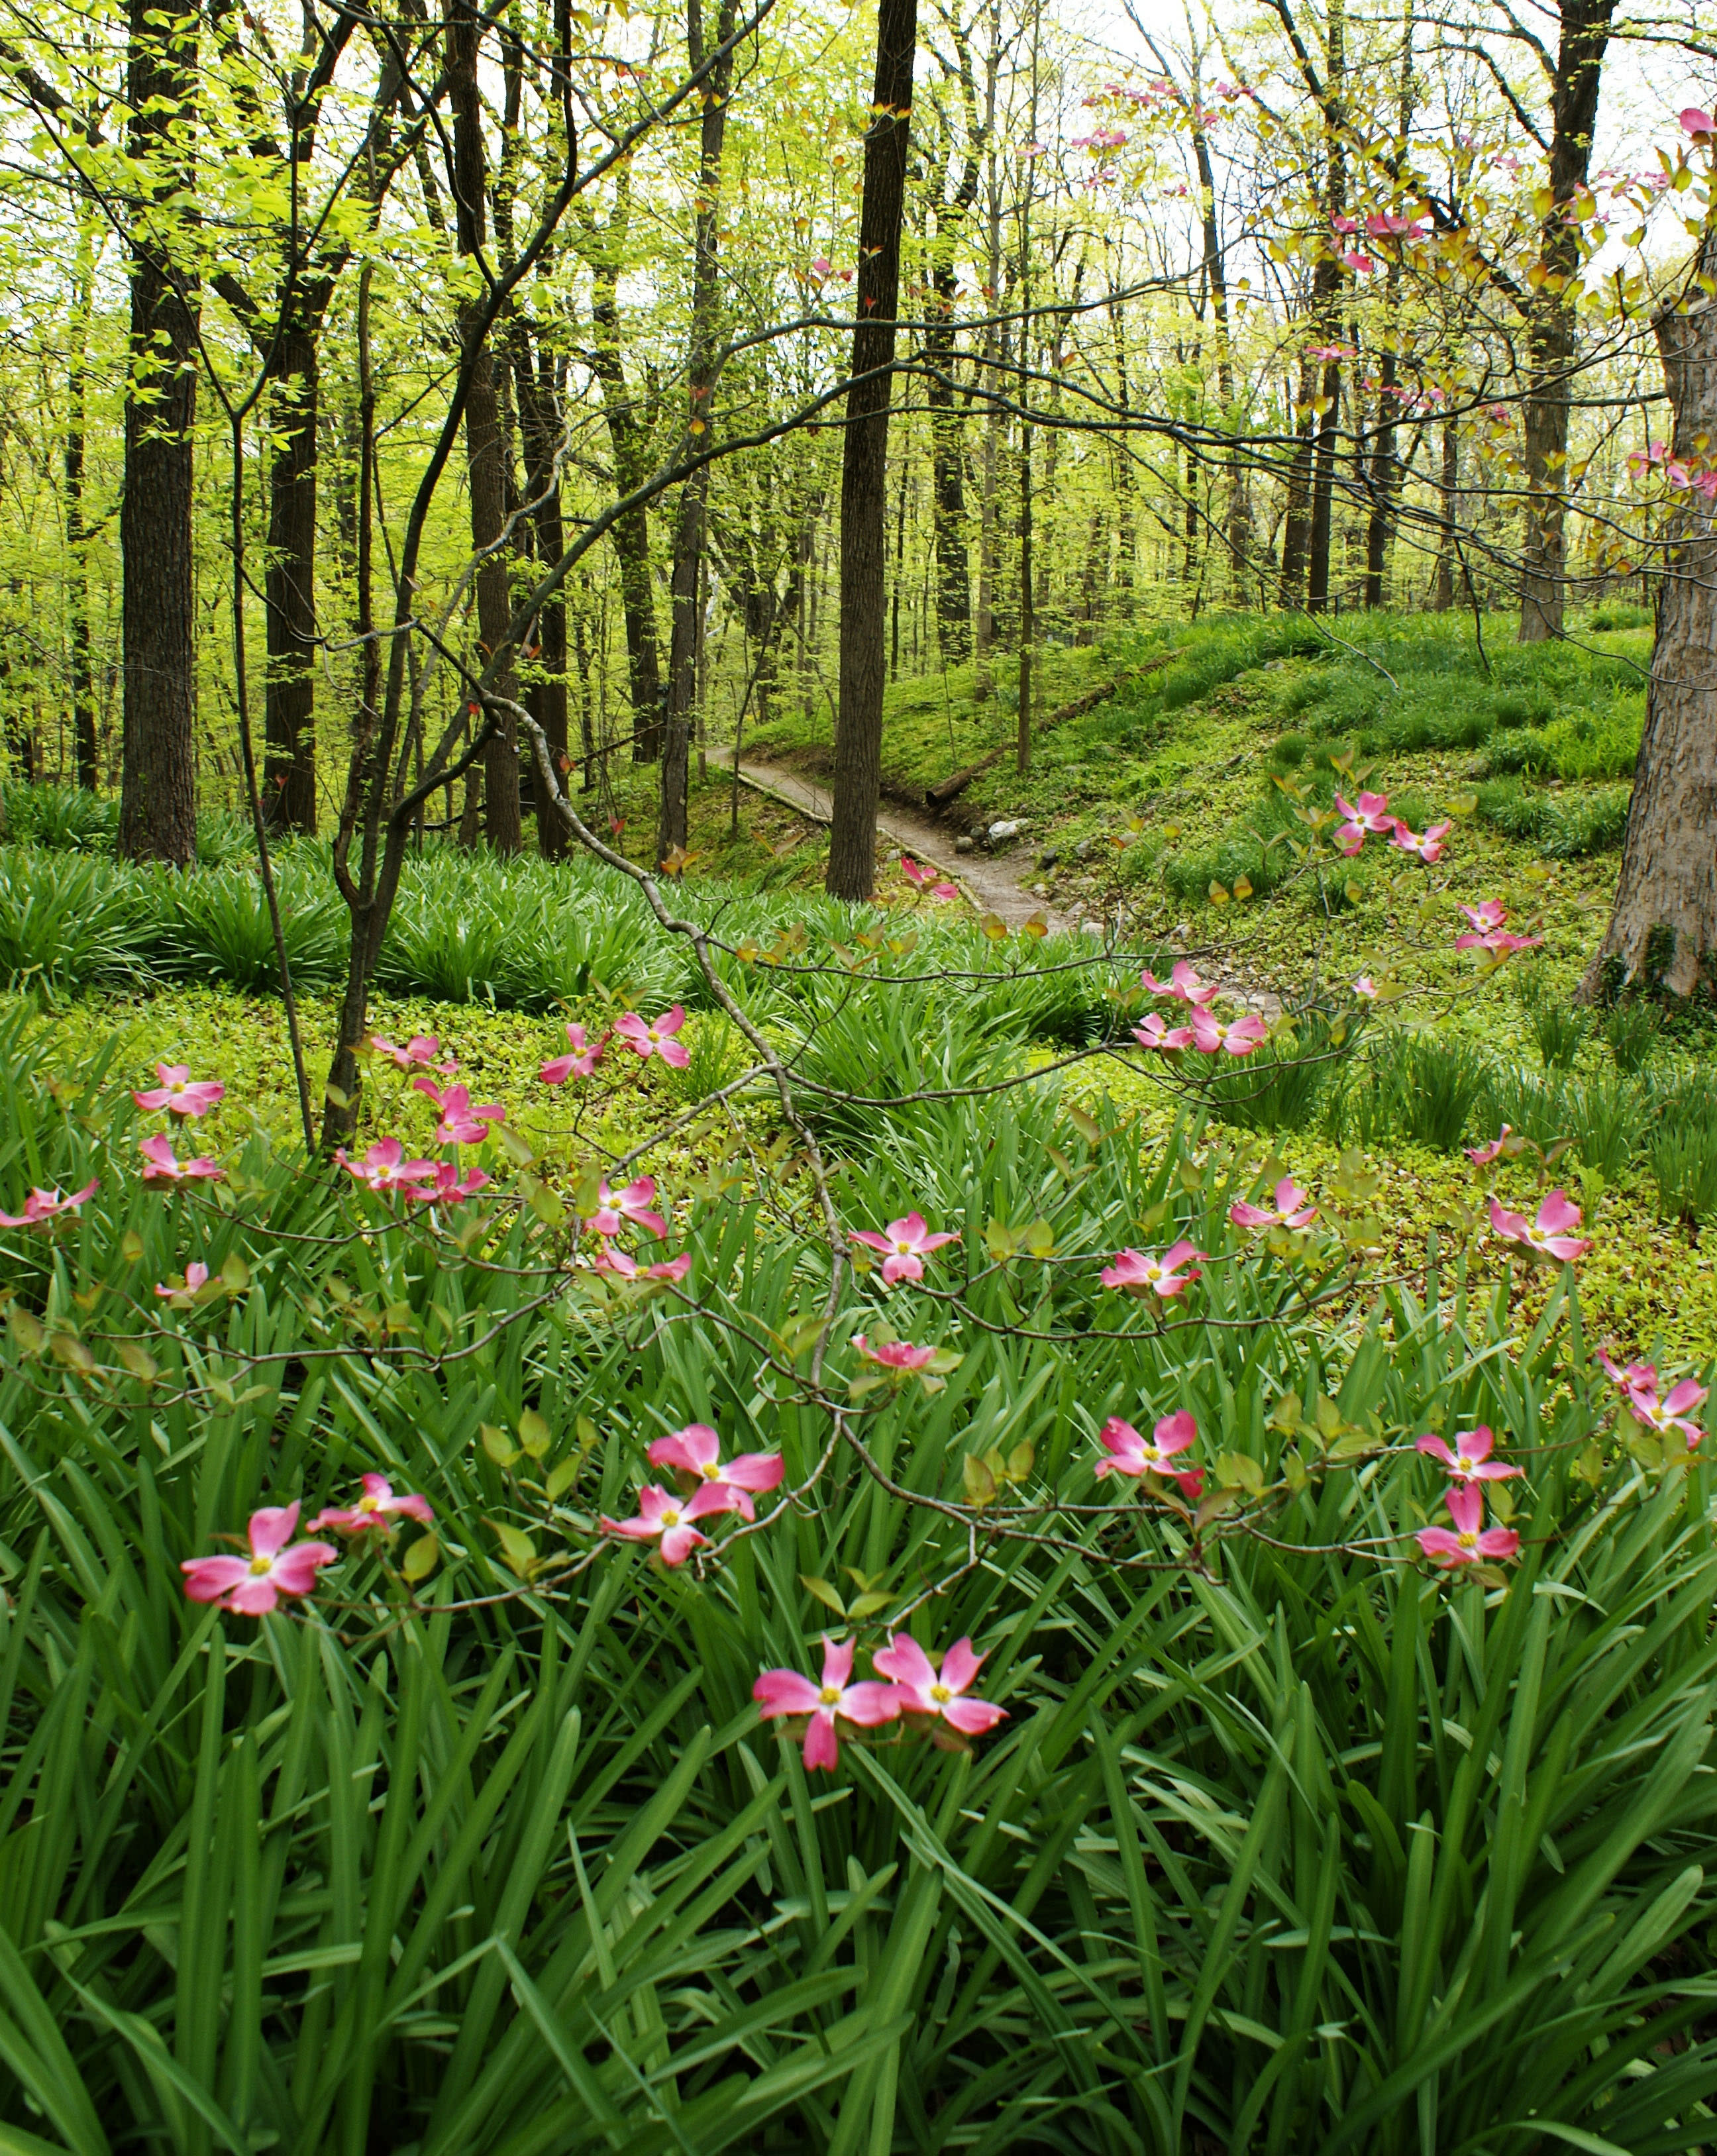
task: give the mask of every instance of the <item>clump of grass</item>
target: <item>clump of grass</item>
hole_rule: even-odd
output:
[[[1629,1076],[1645,1070],[1658,1051],[1663,1035],[1663,1015],[1658,1008],[1644,999],[1632,997],[1617,1004],[1604,1017],[1602,1035],[1617,1070]]]
[[[143,970],[143,910],[136,876],[95,858],[73,858],[31,848],[12,848],[0,855],[0,979],[9,990],[43,988],[57,993],[75,993],[96,982]]]
[[[0,788],[0,813],[3,813],[4,832],[8,839],[49,850],[111,854],[116,843],[120,803],[80,788],[16,783]]]
[[[1572,1070],[1590,1033],[1591,1022],[1587,1014],[1574,1007],[1550,982],[1540,966],[1532,965],[1521,969],[1516,976],[1516,995],[1545,1070]]]
[[[1466,1135],[1477,1103],[1485,1096],[1490,1079],[1490,1066],[1478,1050],[1463,1041],[1397,1031],[1385,1037],[1368,1058],[1364,1073],[1338,1102],[1330,1119],[1331,1135],[1352,1137],[1369,1149],[1391,1139],[1403,1138],[1442,1152],[1453,1152]]]
[[[1208,1081],[1204,1096],[1214,1120],[1232,1127],[1268,1132],[1304,1130],[1314,1122],[1322,1097],[1355,1048],[1355,1036],[1350,1030],[1334,1026],[1324,1013],[1308,1010],[1299,1016],[1290,1029]]]

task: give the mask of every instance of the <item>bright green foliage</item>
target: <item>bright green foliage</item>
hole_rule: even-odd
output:
[[[1183,1232],[1221,1252],[1238,1163],[1101,1135],[970,1099],[914,1111],[911,1159],[867,1142],[843,1171],[851,1217],[879,1219],[907,1198],[945,1222],[1044,1223],[969,1249],[971,1313],[942,1385],[872,1393],[858,1424],[876,1474],[842,1451],[791,1520],[743,1544],[704,1583],[614,1548],[568,1578],[553,1568],[594,1512],[628,1510],[648,1438],[694,1417],[808,1475],[827,1427],[793,1380],[792,1320],[818,1307],[825,1260],[737,1194],[699,1199],[690,1217],[702,1312],[529,1284],[553,1240],[525,1216],[496,1219],[481,1267],[394,1232],[355,1240],[351,1199],[253,1144],[231,1199],[211,1209],[139,1190],[124,1168],[137,1127],[112,1091],[48,1094],[15,1030],[2,1060],[5,1188],[102,1176],[103,1190],[56,1249],[8,1240],[18,1309],[1,1385],[0,1555],[9,1572],[0,1675],[10,1732],[0,1787],[0,2097],[17,2146],[105,2151],[144,2131],[172,2149],[509,2151],[1003,2148],[1440,2151],[1558,2133],[1586,2148],[1689,2149],[1708,2140],[1712,1716],[1717,1693],[1707,1466],[1596,1447],[1576,1311],[1557,1293],[1535,1333],[1506,1352],[1499,1306],[1434,1270],[1427,1303],[1393,1289],[1349,1325],[1295,1316],[1286,1265],[1211,1265],[1189,1323],[1124,1319],[1058,1251]],[[856,1583],[897,1604],[947,1576],[913,1626],[932,1645],[971,1632],[1009,1720],[972,1754],[950,1756],[883,1732],[815,1782],[748,1703],[760,1667],[810,1667],[830,1609],[800,1582]],[[1031,1494],[1089,1504],[1096,1424],[1185,1405],[1241,1490],[1284,1473],[1298,1489],[1270,1542],[1230,1538],[1190,1570],[1168,1530],[1062,1516],[1054,1543],[1006,1539],[962,1573],[964,1532],[888,1487],[959,1499],[969,1457],[1022,1461]],[[267,1501],[332,1502],[372,1467],[432,1499],[440,1562],[379,1625],[382,1576],[354,1553],[305,1618],[223,1619],[182,1599],[177,1570]],[[1411,1544],[1441,1485],[1411,1440],[1483,1420],[1520,1465],[1521,1561],[1504,1582],[1427,1578]],[[198,1254],[223,1286],[189,1313],[164,1312],[150,1291]],[[936,1337],[935,1305],[894,1299],[889,1316]],[[1033,1342],[1051,1309],[1072,1345]]]

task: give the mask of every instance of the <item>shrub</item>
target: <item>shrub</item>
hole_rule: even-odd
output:
[[[237,863],[188,875],[163,870],[152,877],[152,963],[164,976],[190,981],[220,980],[248,994],[278,992],[280,979],[274,931],[257,866]],[[334,979],[344,965],[349,916],[313,850],[285,854],[273,865],[284,940],[295,983],[313,983]]]
[[[1602,1034],[1617,1070],[1631,1076],[1644,1070],[1657,1053],[1663,1034],[1663,1015],[1658,1008],[1641,998],[1631,998],[1619,1003],[1606,1014],[1602,1023]]]
[[[1214,1120],[1235,1127],[1262,1132],[1298,1131],[1314,1122],[1321,1099],[1355,1047],[1356,1036],[1350,1029],[1334,1027],[1323,1013],[1313,1010],[1298,1014],[1289,1031],[1268,1042],[1241,1061],[1206,1077],[1200,1095]]]
[[[100,797],[84,788],[41,784],[8,783],[0,789],[0,813],[3,813],[4,835],[10,840],[51,850],[111,854],[116,842],[120,805],[116,798]]]
[[[1296,768],[1304,763],[1309,752],[1311,745],[1303,734],[1290,732],[1279,736],[1272,750],[1272,762],[1283,769]]]
[[[141,915],[138,880],[133,875],[95,858],[71,859],[33,849],[9,847],[0,851],[0,979],[9,990],[40,988],[66,993],[141,970]]]
[[[1333,1114],[1335,1136],[1349,1132],[1368,1150],[1392,1137],[1403,1137],[1439,1152],[1453,1152],[1466,1136],[1475,1105],[1486,1093],[1491,1075],[1488,1063],[1467,1042],[1394,1030],[1374,1048],[1358,1081]]]
[[[1571,1070],[1591,1031],[1591,1017],[1573,1005],[1538,964],[1521,968],[1515,978],[1516,994],[1545,1069]]]

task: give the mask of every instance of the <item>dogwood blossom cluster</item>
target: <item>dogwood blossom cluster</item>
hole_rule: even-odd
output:
[[[963,1736],[984,1735],[1006,1717],[1005,1709],[967,1695],[985,1658],[974,1653],[969,1636],[956,1640],[935,1664],[923,1647],[908,1634],[897,1633],[871,1658],[881,1680],[851,1681],[856,1643],[822,1635],[823,1664],[820,1682],[785,1667],[765,1671],[756,1680],[752,1691],[764,1718],[805,1718],[802,1758],[807,1768],[833,1770],[838,1763],[840,1734],[881,1726],[901,1717],[925,1723],[941,1722]]]
[[[1707,1399],[1709,1389],[1692,1378],[1684,1379],[1663,1394],[1654,1363],[1635,1362],[1620,1368],[1601,1350],[1596,1358],[1621,1396],[1621,1405],[1636,1423],[1662,1435],[1673,1428],[1684,1435],[1689,1451],[1696,1449],[1704,1435],[1702,1428],[1688,1418]]]
[[[698,1520],[735,1512],[749,1522],[756,1517],[752,1494],[779,1487],[785,1471],[782,1454],[741,1454],[722,1462],[718,1433],[710,1425],[693,1423],[652,1442],[646,1452],[651,1464],[675,1470],[679,1486],[677,1494],[660,1485],[646,1485],[639,1493],[639,1513],[624,1522],[601,1517],[602,1532],[624,1539],[657,1543],[662,1563],[678,1566],[695,1548],[708,1546],[708,1538],[695,1525]]]

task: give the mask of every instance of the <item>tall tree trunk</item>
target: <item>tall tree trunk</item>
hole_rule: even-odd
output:
[[[1579,228],[1566,221],[1566,207],[1587,181],[1601,83],[1601,69],[1617,0],[1561,0],[1560,41],[1552,84],[1552,134],[1548,179],[1551,203],[1541,226],[1541,259],[1547,280],[1529,301],[1527,325],[1529,382],[1523,421],[1526,485],[1519,641],[1533,644],[1562,634],[1565,593],[1565,473],[1570,403],[1570,377],[1577,342],[1575,311],[1581,249]]]
[[[75,773],[78,786],[95,791],[100,777],[89,603],[86,515],[84,489],[87,416],[87,353],[93,264],[87,218],[80,208],[78,291],[68,379],[68,418],[63,451],[64,525],[68,562],[67,592],[69,665]]]
[[[1623,980],[1642,979],[1684,997],[1717,979],[1717,517],[1690,492],[1669,519],[1658,592],[1656,636],[1646,716],[1612,917],[1582,988],[1590,996]],[[1674,423],[1673,454],[1692,462],[1702,454],[1697,444],[1717,435],[1717,311],[1690,282],[1682,297],[1694,310],[1668,309],[1654,325]],[[1708,279],[1717,274],[1717,237],[1706,236],[1695,268]]]
[[[640,505],[618,520],[610,531],[619,573],[633,722],[633,754],[635,762],[653,762],[662,753],[663,690],[652,580],[648,511]],[[614,453],[616,494],[634,492],[648,475],[649,430],[639,414],[621,361],[617,290],[619,244],[624,234],[625,187],[599,250],[586,242],[593,268],[592,346],[584,358],[602,387],[604,412]]]
[[[316,828],[316,745],[314,718],[315,578],[317,500],[319,372],[316,340],[319,326],[296,316],[282,326],[275,361],[274,447],[270,474],[269,551],[265,573],[266,627],[265,810],[274,827],[313,835]]]
[[[927,309],[925,403],[928,408],[932,447],[932,509],[938,571],[937,605],[942,657],[946,664],[961,664],[970,655],[972,638],[970,574],[965,528],[964,442],[955,382],[954,311],[958,285],[956,259],[967,219],[977,198],[986,134],[978,121],[976,90],[969,42],[957,23],[951,26],[959,69],[965,131],[964,151],[958,182],[936,210],[936,231],[931,254],[931,287]]]
[[[691,475],[681,489],[676,523],[672,574],[672,626],[661,792],[657,855],[659,865],[688,844],[689,742],[697,688],[702,572],[705,545],[709,474],[707,464]],[[692,314],[687,372],[689,406],[686,444],[688,451],[708,445],[713,418],[717,361],[717,257],[722,164],[731,74],[731,58],[722,58],[712,69],[706,85],[700,134],[699,181],[694,222]],[[688,59],[694,73],[706,61],[701,0],[687,0]],[[724,46],[733,31],[734,0],[720,0],[715,33],[715,49]]]
[[[125,412],[126,478],[121,521],[124,687],[120,851],[127,858],[190,864],[196,850],[194,569],[192,540],[196,389],[197,286],[188,269],[174,265],[174,234],[182,213],[166,201],[193,186],[182,146],[194,118],[198,41],[197,17],[191,11],[164,19],[144,0],[130,0],[127,80],[129,155],[147,168],[145,203],[137,212],[132,235],[130,304],[131,384]]]
[[[840,690],[827,888],[833,896],[855,901],[870,898],[874,887],[876,809],[880,783],[885,664],[886,480],[903,206],[917,29],[917,0],[879,0],[871,124],[866,136],[856,314],[842,470],[841,552]]]
[[[1445,422],[1442,432],[1441,519],[1442,531],[1437,565],[1434,603],[1437,612],[1448,612],[1454,604],[1455,542],[1458,490],[1458,433],[1453,424]]]
[[[1309,413],[1297,426],[1295,446],[1288,467],[1283,546],[1278,582],[1278,603],[1285,611],[1297,608],[1303,602],[1308,547],[1315,419]],[[1308,361],[1301,362],[1298,402],[1300,408],[1310,407],[1317,377]]]
[[[507,559],[499,545],[506,524],[506,459],[493,353],[486,342],[480,347],[481,305],[474,292],[460,305],[460,346],[471,363],[465,417],[471,532],[474,549],[488,551],[475,577],[481,644],[485,659],[504,646],[511,613]],[[450,0],[446,31],[449,97],[453,113],[458,246],[461,256],[474,257],[485,244],[486,174],[477,70],[481,21],[471,0]],[[511,716],[502,716],[484,752],[485,833],[491,845],[505,853],[517,850],[522,837],[516,729]],[[494,685],[500,698],[513,700],[517,687],[509,668]]]
[[[520,321],[515,369],[527,499],[534,503],[537,557],[551,564],[564,552],[564,516],[560,480],[556,462],[562,429],[561,401],[551,354],[539,349],[533,360],[528,326]],[[538,658],[543,677],[529,686],[522,701],[541,727],[560,768],[566,769],[568,752],[568,615],[564,597],[558,593],[537,616]],[[545,859],[562,858],[568,850],[568,837],[559,817],[539,805],[536,820],[538,850]]]

